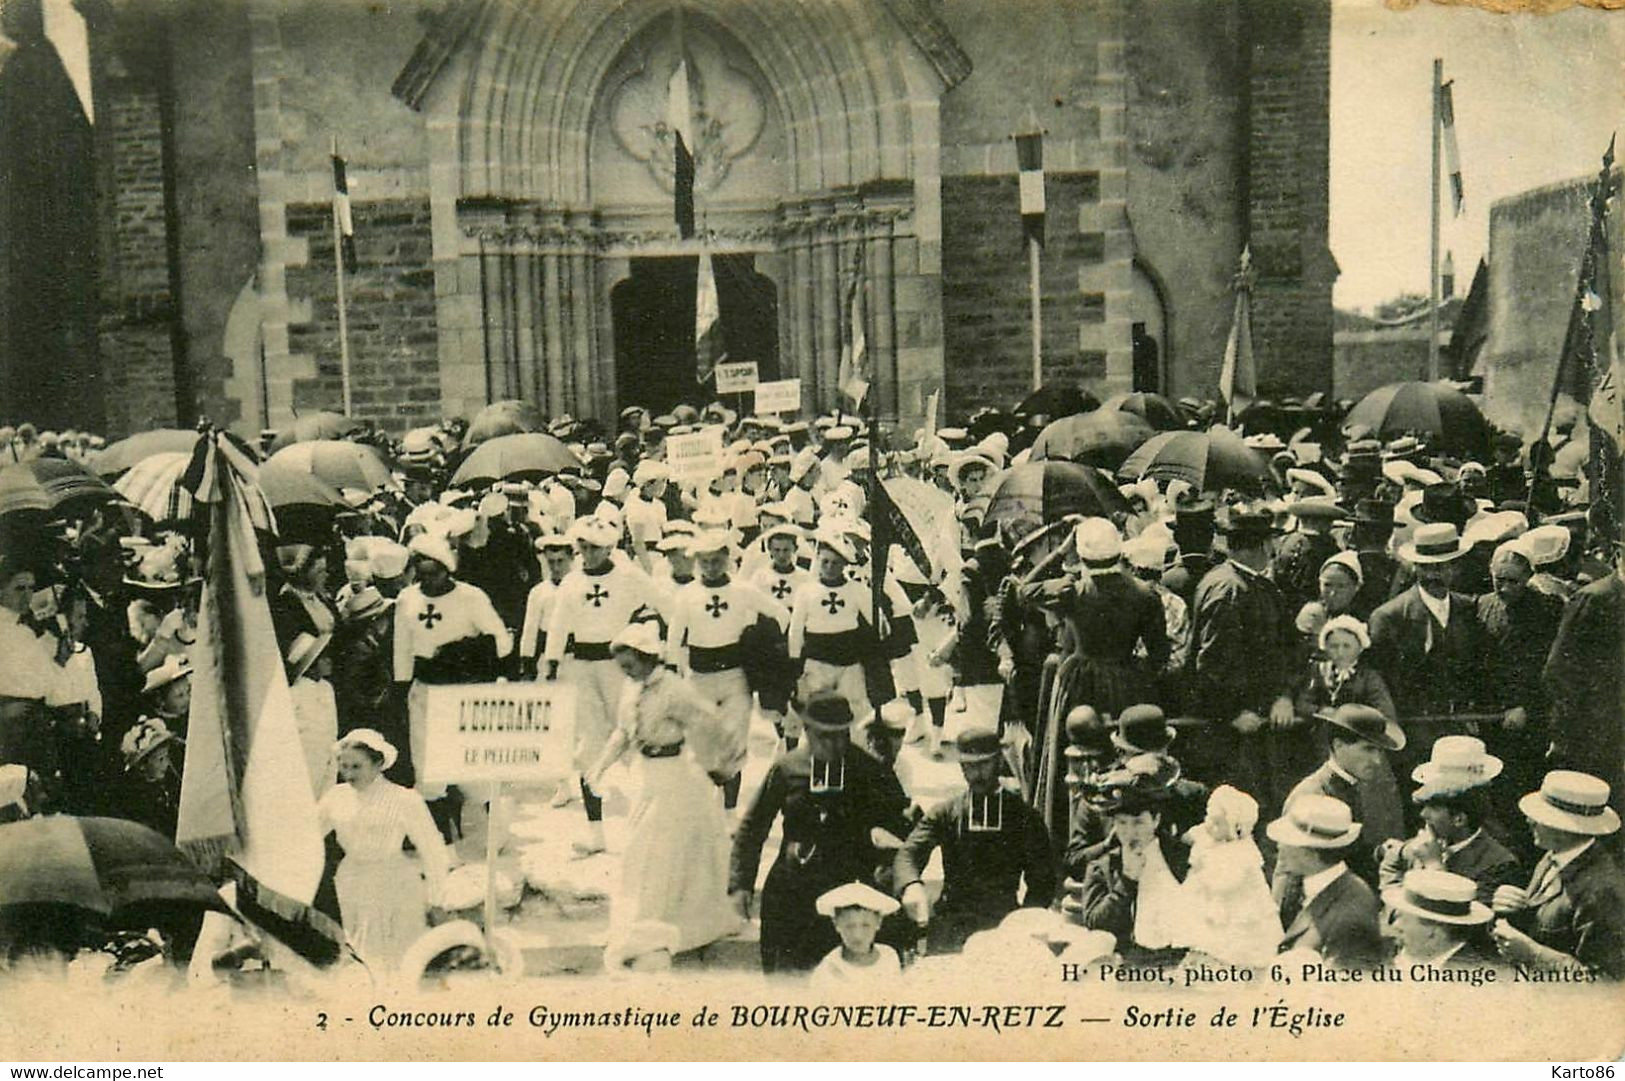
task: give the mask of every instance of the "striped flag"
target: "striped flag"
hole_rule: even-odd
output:
[[[695,209],[694,198],[695,164],[692,152],[692,117],[690,88],[686,60],[680,60],[669,83],[667,124],[674,142],[674,215],[680,236],[686,240],[695,234]]]
[[[347,176],[347,166],[345,160],[335,152],[331,156],[333,175],[333,212],[344,269],[351,273],[355,272],[357,264],[351,204]]]
[[[702,251],[699,257],[695,309],[694,337],[696,354],[696,382],[702,384],[711,379],[714,368],[721,358],[720,304],[710,253]]]
[[[1454,217],[1460,216],[1464,206],[1464,191],[1454,118],[1452,81],[1445,81],[1439,88],[1441,126],[1446,168],[1449,178]]]
[[[313,961],[336,958],[344,937],[335,922],[311,907],[324,870],[323,836],[297,730],[289,687],[272,624],[256,532],[274,527],[274,520],[254,481],[255,467],[246,449],[225,433],[201,435],[186,477],[208,518],[206,568],[192,661],[194,668],[176,842],[202,866],[215,870],[225,858],[237,885],[237,903],[241,912]]]
[[[1043,247],[1045,237],[1045,217],[1046,213],[1045,180],[1042,159],[1043,134],[1040,130],[1015,135],[1018,166],[1020,208],[1025,238]]]
[[[1253,353],[1250,324],[1250,303],[1252,280],[1249,248],[1244,248],[1234,282],[1236,294],[1232,326],[1225,350],[1218,391],[1226,404],[1227,424],[1249,407],[1257,397],[1256,368]]]
[[[841,392],[851,400],[855,409],[860,408],[870,387],[861,275],[862,251],[860,247],[854,257],[853,274],[848,286],[845,310],[847,317],[847,334],[844,342],[838,381]]]

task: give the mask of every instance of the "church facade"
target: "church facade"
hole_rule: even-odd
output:
[[[330,152],[347,162],[358,264],[345,282],[353,412],[395,430],[520,396],[549,412],[609,418],[619,407],[709,398],[694,377],[691,312],[698,253],[714,258],[728,360],[756,360],[763,379],[799,377],[807,410],[833,406],[850,296],[857,289],[879,410],[909,429],[940,387],[948,416],[1018,400],[1031,384],[1027,259],[1019,217],[1014,133],[1036,122],[1043,131],[1048,210],[1042,270],[1044,379],[1201,397],[1213,394],[1231,316],[1236,257],[1250,245],[1255,276],[1254,336],[1264,390],[1300,394],[1330,389],[1332,261],[1326,240],[1329,0],[548,0],[460,0],[382,5],[349,0],[78,0],[90,31],[99,199],[99,352],[108,428],[115,432],[207,416],[248,433],[342,401]],[[695,118],[696,236],[681,240],[672,218],[672,151],[665,99],[679,57],[689,66]]]

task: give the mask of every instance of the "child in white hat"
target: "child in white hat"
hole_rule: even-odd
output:
[[[890,986],[900,978],[901,964],[895,949],[874,942],[883,920],[898,910],[899,901],[865,884],[854,881],[827,891],[816,900],[817,913],[833,920],[841,945],[825,956],[812,972],[811,987],[827,991]]]

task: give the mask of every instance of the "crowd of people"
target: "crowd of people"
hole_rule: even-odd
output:
[[[629,407],[612,434],[565,416],[544,425],[574,458],[569,468],[453,482],[470,442],[462,420],[372,441],[394,475],[321,514],[290,515],[267,544],[268,598],[331,866],[317,903],[341,924],[351,955],[376,972],[412,970],[480,946],[480,936],[444,926],[444,886],[475,792],[422,781],[429,685],[507,680],[566,681],[577,692],[570,760],[551,802],[585,820],[573,857],[603,854],[606,774],[631,766],[631,802],[604,961],[610,969],[658,967],[759,921],[761,969],[836,985],[905,978],[913,965],[1032,956],[1206,957],[1255,966],[1290,951],[1333,965],[1518,966],[1564,979],[1625,979],[1625,877],[1616,848],[1625,787],[1625,565],[1614,524],[1549,481],[1550,453],[1504,434],[1478,458],[1429,447],[1429,432],[1249,433],[1265,481],[1257,490],[1208,489],[1152,475],[1108,486],[1095,507],[1063,513],[1004,491],[1045,420],[982,410],[964,425],[897,437],[854,416],[742,417],[716,403],[657,416]],[[0,536],[0,822],[56,813],[121,817],[176,837],[201,584],[196,527],[110,502],[79,507],[38,532]],[[209,981],[242,964],[246,934],[264,964],[303,964],[236,913],[176,933],[160,954]],[[872,547],[885,482],[903,476],[937,489],[960,535]],[[100,438],[2,431],[5,458],[94,461]],[[675,470],[665,443],[708,427],[721,428],[723,452],[705,476]],[[957,763],[964,786],[945,800],[914,792],[899,756]],[[85,946],[0,916],[7,960]],[[760,785],[744,785],[753,720],[777,736]],[[1212,409],[1182,402],[1179,421],[1199,429]]]

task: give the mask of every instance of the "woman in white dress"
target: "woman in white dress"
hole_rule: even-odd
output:
[[[620,705],[617,725],[604,751],[588,775],[589,786],[596,791],[606,769],[630,754],[637,794],[630,816],[619,890],[612,900],[608,952],[616,954],[640,926],[663,922],[678,931],[673,953],[696,949],[734,932],[738,925],[726,893],[728,839],[714,772],[722,764],[697,761],[686,737],[703,732],[707,739],[694,741],[725,756],[726,731],[708,703],[676,674],[659,662],[664,650],[658,627],[652,622],[633,622],[612,641],[612,653],[628,680]]]
[[[324,830],[334,830],[345,853],[335,875],[342,924],[352,947],[376,974],[393,972],[408,949],[425,931],[448,870],[447,850],[422,798],[414,791],[390,782],[381,775],[395,760],[397,751],[376,729],[351,730],[334,745],[341,783],[327,792],[317,804]],[[401,849],[404,840],[411,839],[418,859],[409,858]]]

